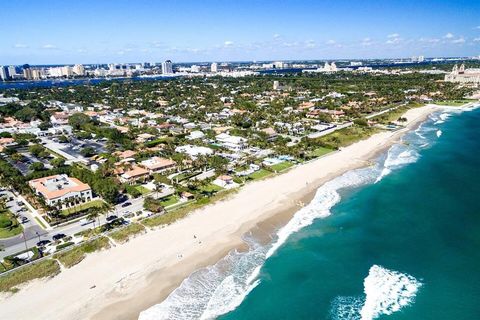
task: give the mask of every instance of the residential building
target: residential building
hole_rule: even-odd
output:
[[[218,64],[215,62],[211,64],[210,69],[212,73],[217,73],[218,71]]]
[[[222,133],[216,136],[217,143],[218,142],[221,146],[233,151],[240,151],[246,148],[247,146],[247,139],[242,137],[236,136],[232,136],[226,133]]]
[[[40,195],[44,198],[47,205],[62,208],[67,208],[75,206],[78,204],[88,202],[92,200],[92,192],[90,186],[73,177],[69,177],[64,174],[60,174],[32,180],[28,182],[29,186],[34,190],[36,194]]]
[[[146,169],[136,165],[133,165],[132,167],[125,170],[123,169],[116,169],[117,174],[118,173],[122,173],[120,175],[120,180],[122,183],[126,183],[130,185],[135,184],[140,181],[144,182],[148,177],[150,173],[149,170]]]
[[[176,166],[176,162],[170,159],[168,159],[160,157],[152,157],[152,158],[142,161],[141,164],[144,167],[149,170],[150,173],[159,173],[170,170],[174,169]]]
[[[0,76],[1,80],[5,81],[10,79],[10,77],[9,70],[7,66],[0,66]]]
[[[162,63],[162,74],[173,74],[173,65],[171,60],[167,60]]]

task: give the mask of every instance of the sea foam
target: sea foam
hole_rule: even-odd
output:
[[[371,320],[376,319],[383,315],[390,315],[413,303],[416,295],[423,284],[412,276],[407,274],[387,269],[381,266],[373,265],[369,270],[368,276],[364,280],[364,292],[363,296],[341,297],[337,297],[332,301],[331,316],[332,320]]]
[[[444,121],[449,117],[447,112],[432,115],[428,121],[419,126],[415,131],[407,135],[408,144],[396,144],[389,149],[388,153],[373,166],[350,171],[326,183],[318,189],[313,200],[306,206],[297,211],[290,221],[278,231],[274,241],[268,245],[261,245],[248,235],[244,238],[250,249],[244,252],[233,251],[214,265],[197,271],[192,274],[162,302],[140,313],[139,320],[184,319],[213,319],[238,307],[249,293],[260,283],[261,268],[267,259],[273,255],[288,239],[292,234],[312,224],[315,219],[328,217],[331,213],[330,209],[342,199],[339,190],[377,182],[396,169],[419,160],[419,150],[431,144],[438,129],[434,124],[438,121]],[[392,312],[412,299],[413,287],[420,285],[407,276],[374,265],[365,282],[365,297],[348,297],[350,304],[341,303],[340,299],[334,304],[337,306],[335,319],[372,319],[378,313]],[[400,283],[406,284],[405,291],[396,292],[396,287],[387,287],[395,279],[399,279]],[[387,294],[385,302],[375,292]],[[383,282],[379,292],[372,289]]]
[[[412,303],[418,290],[422,284],[416,279],[410,275],[390,270],[374,264],[370,269],[368,275],[364,281],[365,302],[360,312],[361,320],[368,320],[375,319],[382,315],[389,315]]]

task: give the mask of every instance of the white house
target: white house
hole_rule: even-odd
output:
[[[222,133],[216,136],[217,143],[218,142],[221,146],[233,151],[240,151],[246,148],[247,146],[247,139],[242,137],[236,136],[232,136],[226,133]]]

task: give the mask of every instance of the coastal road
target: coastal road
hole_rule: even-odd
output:
[[[93,223],[88,223],[84,218],[78,221],[54,228],[53,230],[47,231],[44,230],[35,223],[33,217],[29,217],[30,221],[26,224],[24,224],[25,232],[25,238],[23,234],[4,240],[0,240],[1,251],[0,252],[0,259],[35,246],[38,241],[43,240],[52,240],[53,235],[61,233],[70,236],[82,231],[93,228]],[[129,212],[143,211],[144,197],[129,200],[131,205],[124,207],[120,204],[116,205],[112,211],[107,215],[100,215],[95,221],[95,226],[98,226],[98,221],[100,221],[100,225],[107,223],[106,219],[108,215],[114,215],[121,217]]]

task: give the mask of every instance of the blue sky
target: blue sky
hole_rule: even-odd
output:
[[[0,22],[0,64],[48,64],[63,63],[154,62],[170,59],[174,61],[212,61],[379,58],[408,57],[415,55],[436,56],[465,56],[480,55],[480,1],[468,0],[404,1],[368,1],[364,0],[308,1],[297,0],[255,1],[230,0],[226,1],[200,0],[196,1],[92,0],[63,1],[51,0],[45,1],[5,0],[0,3],[2,15]]]

